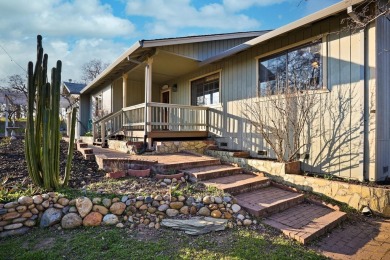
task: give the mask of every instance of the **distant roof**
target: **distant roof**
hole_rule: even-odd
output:
[[[80,91],[87,85],[83,83],[64,82],[63,83],[63,84],[67,89],[70,95],[71,94],[80,94]]]

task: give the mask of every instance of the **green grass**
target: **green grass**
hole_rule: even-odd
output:
[[[83,228],[72,230],[41,229],[36,228],[31,232],[22,236],[0,239],[0,259],[58,259],[62,258],[69,259],[325,259],[324,257],[292,241],[279,236],[270,236],[269,234],[243,228],[230,230],[198,236],[190,236],[178,231],[163,229],[158,230],[150,229],[136,230],[99,227],[101,228]]]

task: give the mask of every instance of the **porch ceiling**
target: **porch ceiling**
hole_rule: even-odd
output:
[[[190,58],[177,55],[169,52],[163,51],[159,51],[153,56],[152,73],[152,80],[153,84],[164,84],[173,79],[180,76],[188,73],[198,68],[199,61]],[[137,81],[144,81],[145,77],[145,65],[143,64],[138,66],[132,70],[128,73],[130,79]]]

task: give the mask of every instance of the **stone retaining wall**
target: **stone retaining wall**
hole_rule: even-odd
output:
[[[347,204],[353,208],[360,210],[365,206],[367,206],[377,214],[387,217],[390,217],[390,189],[386,189],[377,187],[370,187],[363,185],[351,184],[344,182],[306,176],[302,175],[288,174],[285,173],[285,164],[272,161],[255,159],[251,159],[232,157],[230,152],[213,150],[207,150],[206,154],[211,156],[220,158],[224,162],[232,163],[251,171],[260,171],[266,173],[269,178],[276,182],[297,188],[302,190],[324,195],[336,200]]]
[[[212,146],[216,145],[214,141],[201,140],[196,140],[198,141],[164,141],[156,142],[156,154],[171,153],[175,153],[183,151],[188,151],[195,152],[200,154],[204,154],[207,149],[211,146]]]
[[[133,155],[137,154],[137,150],[141,149],[143,144],[142,142],[134,142],[115,140],[108,140],[108,144],[109,148],[132,155]]]
[[[62,228],[68,229],[85,226],[115,225],[119,227],[129,226],[131,228],[136,225],[140,225],[151,228],[160,228],[160,223],[163,218],[181,215],[189,215],[210,216],[216,218],[223,218],[229,220],[228,226],[239,225],[250,225],[252,222],[249,215],[236,204],[234,199],[227,195],[223,197],[211,196],[206,196],[202,198],[162,195],[146,196],[126,195],[112,199],[95,197],[97,198],[80,197],[76,199],[69,199],[60,194],[52,192],[46,194],[36,195],[32,197],[24,196],[15,201],[4,204],[0,204],[0,237],[26,233],[30,228],[38,225],[42,228],[57,225]]]

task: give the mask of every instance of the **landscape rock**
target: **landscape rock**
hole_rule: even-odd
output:
[[[101,204],[102,200],[101,198],[97,197],[96,197],[92,199],[93,204]]]
[[[21,214],[17,212],[10,212],[8,213],[7,213],[2,216],[2,220],[8,220],[17,218],[21,216]]]
[[[198,214],[202,216],[210,216],[210,211],[207,207],[203,207],[199,209]]]
[[[190,211],[188,206],[184,206],[179,210],[181,214],[183,214],[188,215]]]
[[[59,204],[63,206],[67,206],[69,203],[69,199],[65,198],[61,198],[56,202]]]
[[[105,207],[109,208],[111,205],[112,204],[111,199],[108,198],[104,198],[102,202],[102,203]]]
[[[49,208],[44,212],[40,221],[40,227],[43,228],[51,226],[56,224],[60,222],[62,217],[62,210],[54,208]]]
[[[248,226],[252,224],[252,221],[250,219],[246,219],[243,221],[243,224],[244,226]]]
[[[6,230],[9,230],[21,228],[23,225],[22,223],[17,223],[13,224],[7,225],[3,227],[5,231]]]
[[[30,205],[34,203],[32,202],[34,202],[32,197],[27,196],[23,196],[18,199],[18,203],[21,205]]]
[[[31,220],[27,220],[24,222],[24,226],[31,227],[35,226],[36,225],[36,221],[34,220],[33,220],[29,219]]]
[[[214,210],[211,212],[211,216],[215,218],[219,218],[223,215],[222,214],[219,210]]]
[[[115,226],[118,228],[123,228],[124,226],[124,224],[123,223],[119,223]]]
[[[91,211],[93,206],[92,202],[89,198],[85,197],[80,197],[76,199],[76,207],[81,217],[83,218]]]
[[[169,205],[165,204],[162,205],[158,207],[158,211],[164,212],[165,211],[169,208]]]
[[[234,213],[236,213],[240,211],[241,209],[241,207],[237,204],[233,204],[231,207]]]
[[[94,205],[92,209],[92,211],[102,213],[100,214],[105,215],[109,213],[109,211],[106,207],[99,205]]]
[[[118,217],[116,215],[112,214],[107,214],[107,215],[103,217],[103,219],[102,223],[105,225],[116,225],[119,221]]]
[[[82,222],[83,226],[99,226],[101,224],[103,217],[104,216],[100,213],[98,212],[91,212],[84,218]]]
[[[176,209],[168,209],[167,208],[166,213],[169,217],[174,217],[179,214],[179,211]]]
[[[126,208],[126,204],[122,202],[116,202],[112,204],[110,208],[110,212],[116,215],[121,215],[124,211]]]
[[[28,227],[21,227],[21,228],[0,232],[0,238],[2,238],[15,235],[21,235],[26,233],[31,229]]]
[[[199,235],[208,233],[214,231],[218,231],[225,230],[226,225],[228,221],[224,219],[218,219],[207,217],[195,217],[197,218],[185,219],[186,220],[178,219],[163,219],[161,223],[162,226],[185,231],[186,234],[195,235]]]
[[[214,203],[214,198],[211,196],[205,196],[203,199],[203,203],[205,204],[209,204]]]
[[[216,204],[220,204],[224,202],[223,201],[221,197],[216,196],[215,198],[214,196],[214,201]]]
[[[10,203],[6,203],[4,206],[5,209],[8,209],[17,207],[19,205],[18,202],[8,202]]]
[[[183,202],[171,202],[169,206],[173,209],[177,209],[177,210],[183,207],[184,203],[183,205]]]
[[[67,229],[72,229],[81,226],[83,221],[81,217],[78,214],[74,213],[69,213],[62,218],[61,223],[62,228]]]
[[[43,201],[43,197],[40,195],[36,195],[32,197],[33,199],[34,204],[41,204]]]

